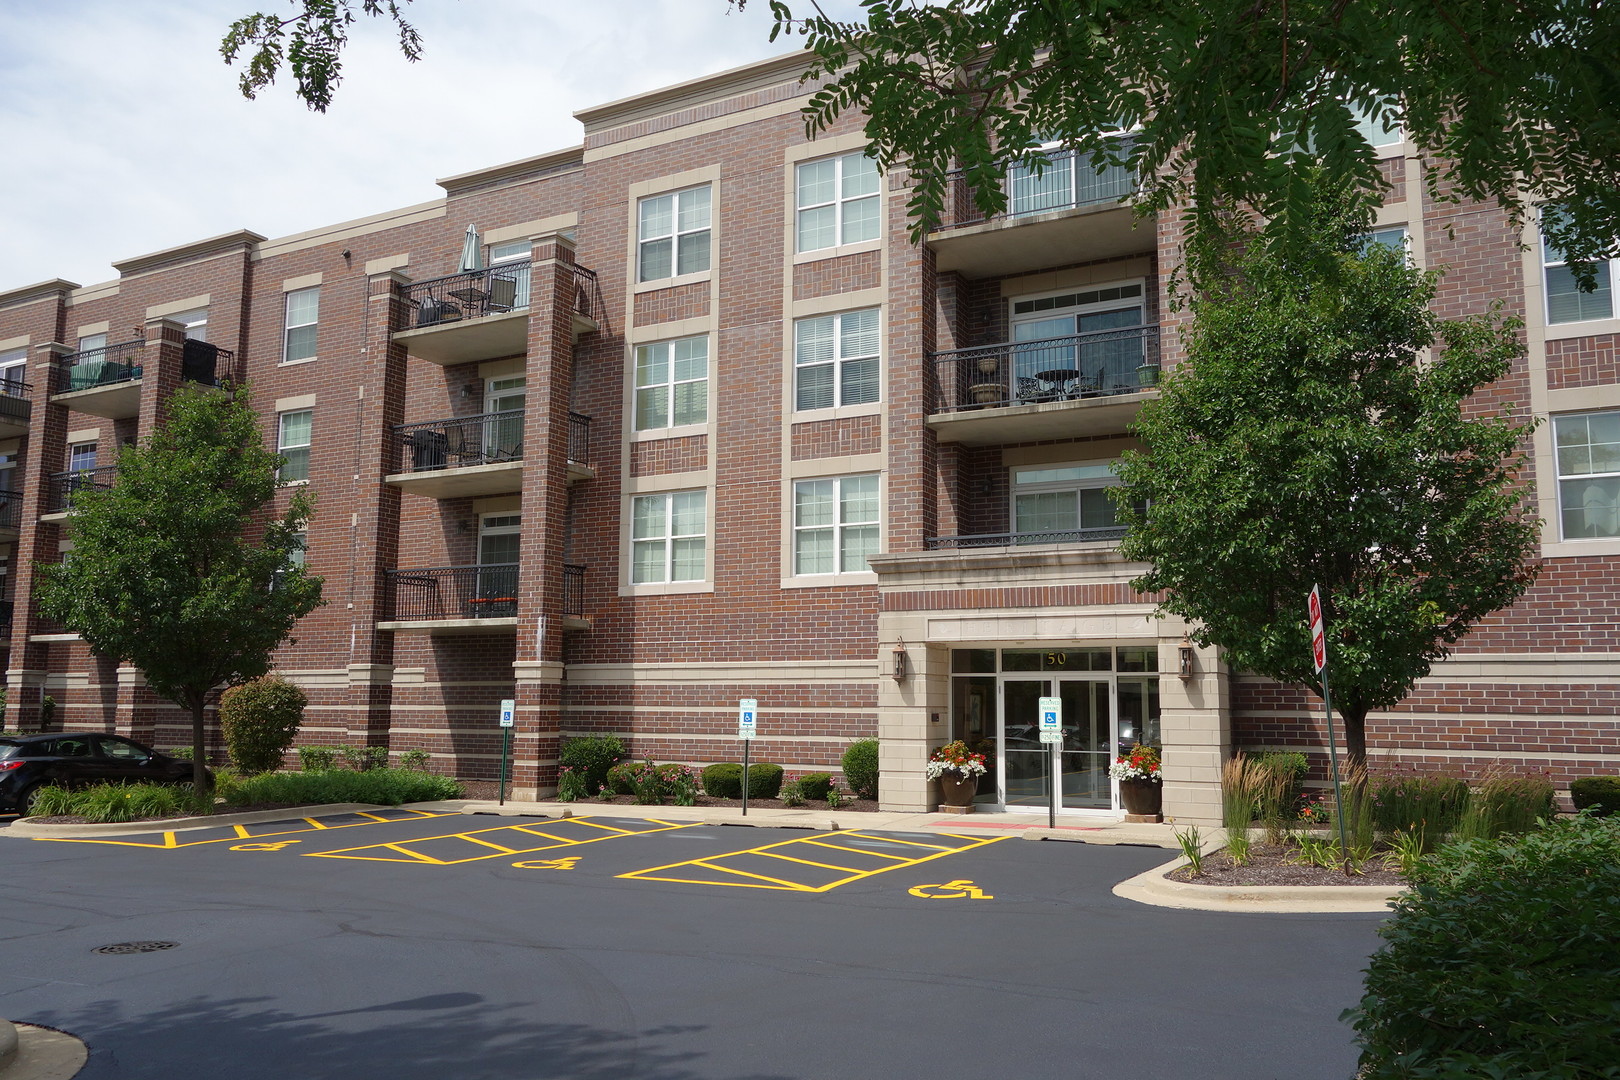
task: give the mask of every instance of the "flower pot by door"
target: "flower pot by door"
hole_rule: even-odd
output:
[[[976,794],[978,779],[976,775],[963,775],[952,772],[944,772],[939,779],[942,802],[947,806],[961,807],[970,805]]]
[[[1162,810],[1162,782],[1154,780],[1139,780],[1124,779],[1119,781],[1122,800],[1126,813],[1133,815],[1158,815]]]

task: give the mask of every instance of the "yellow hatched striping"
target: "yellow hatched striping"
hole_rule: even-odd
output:
[[[816,840],[805,840],[804,843],[855,854],[867,855],[904,862],[909,862],[913,860],[905,856],[882,852],[861,848],[853,848],[840,845],[827,843]]]
[[[460,838],[472,843],[491,848],[498,852],[508,854],[516,854],[521,849],[512,849],[480,838],[472,835],[463,835]]]
[[[785,879],[777,878],[729,867],[717,866],[707,860],[694,860],[690,865],[697,865],[721,873],[750,878],[759,881],[769,883],[769,887],[797,891],[813,891],[808,887]]]
[[[452,815],[458,812],[401,810],[410,817],[382,818],[374,817],[370,820],[328,824],[312,818],[288,819],[307,822],[309,827],[254,833],[241,824],[216,827],[221,829],[230,828],[232,835],[180,842],[177,830],[163,833],[163,842],[133,841],[88,838],[36,837],[31,839],[48,842],[95,844],[166,850],[220,843],[234,843],[244,840],[256,840],[270,837],[426,819]]]
[[[628,836],[637,836],[691,827],[697,823],[663,824],[657,828],[638,830],[625,829],[571,817],[566,823],[587,825],[605,831],[608,835],[574,839],[545,832],[534,826],[507,825],[465,833],[446,834],[384,844],[320,852],[301,852],[307,856],[395,862],[406,861],[417,864],[450,866],[502,857],[586,845]],[[495,850],[492,854],[452,859],[440,858],[412,850],[412,846],[449,840],[462,840]],[[480,833],[519,832],[552,842],[532,847],[511,848],[480,838]],[[394,850],[412,857],[406,860],[380,855],[359,854],[380,849]]]
[[[857,873],[864,872],[855,867],[842,866],[781,854],[777,852],[760,852],[761,857],[781,860],[846,873]]]

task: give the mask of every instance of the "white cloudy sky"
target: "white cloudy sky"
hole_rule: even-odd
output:
[[[293,97],[287,78],[250,103],[236,91],[236,72],[218,56],[218,43],[231,20],[254,10],[291,10],[290,0],[0,0],[0,143],[6,159],[0,197],[0,291],[57,277],[88,285],[116,278],[111,262],[242,228],[272,237],[437,198],[435,179],[576,144],[581,140],[575,110],[788,51],[792,45],[767,41],[771,22],[765,0],[754,0],[741,15],[717,0],[416,0],[407,10],[426,41],[423,61],[408,65],[382,23],[367,19],[353,27],[337,101],[326,115],[312,113]],[[822,6],[846,14],[853,2]]]

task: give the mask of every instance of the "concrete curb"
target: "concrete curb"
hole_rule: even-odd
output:
[[[18,1051],[18,1035],[14,1024],[0,1018],[0,1072],[5,1072],[15,1059]]]
[[[1169,880],[1165,875],[1184,863],[1178,858],[1117,884],[1112,891],[1117,896],[1149,905],[1190,910],[1283,913],[1388,913],[1392,901],[1407,893],[1407,889],[1372,886],[1209,886]]]
[[[114,835],[133,835],[184,831],[239,824],[245,824],[362,811],[373,811],[393,808],[369,804],[343,803],[308,806],[230,814],[123,823],[95,824],[38,823],[26,818],[15,821],[7,828],[0,831],[0,836],[8,835],[33,838],[86,838]]]
[[[88,1059],[88,1050],[82,1041],[67,1033],[27,1024],[15,1024],[0,1020],[0,1080],[69,1080],[84,1067]],[[9,1057],[4,1055],[5,1034],[10,1031],[11,1053]]]

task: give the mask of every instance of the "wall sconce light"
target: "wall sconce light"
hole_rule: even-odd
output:
[[[476,384],[468,383],[461,388],[461,396],[463,400],[472,398],[476,392]]]
[[[1185,634],[1179,646],[1179,662],[1178,675],[1183,680],[1190,680],[1194,672],[1194,648],[1188,637]]]
[[[911,672],[909,656],[903,640],[893,648],[892,657],[892,676],[896,682],[904,682],[909,676]]]
[[[464,519],[457,521],[456,527],[459,534],[469,534],[472,530],[472,524],[468,521]]]

